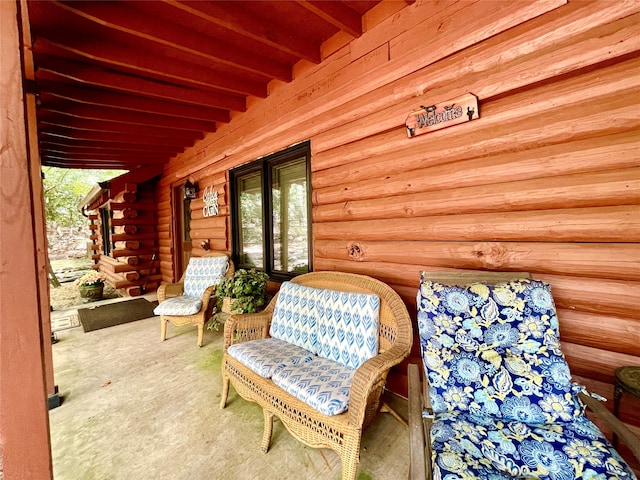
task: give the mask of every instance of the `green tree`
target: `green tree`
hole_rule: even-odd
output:
[[[78,209],[78,204],[96,183],[113,178],[124,172],[119,170],[90,170],[64,169],[52,167],[43,167],[44,181],[43,179],[45,214],[48,228],[59,226],[64,227],[74,227],[79,228],[86,225],[86,220]]]

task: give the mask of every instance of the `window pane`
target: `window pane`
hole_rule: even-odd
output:
[[[237,178],[237,182],[239,202],[240,233],[240,263],[243,265],[253,266],[259,268],[264,268],[264,253],[262,233],[263,232],[262,213],[262,205],[261,176],[260,172],[254,172]]]
[[[306,161],[305,156],[293,161],[271,167],[273,213],[273,269],[277,271],[301,273],[308,272],[309,268],[308,235],[308,224],[307,217],[308,213],[307,194]]]

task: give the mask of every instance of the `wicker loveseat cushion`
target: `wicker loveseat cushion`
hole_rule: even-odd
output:
[[[210,257],[193,257],[189,260],[184,281],[184,294],[188,296],[200,298],[208,286],[219,284],[228,269],[229,264],[228,257],[224,256],[212,256]]]
[[[279,369],[291,365],[295,365],[310,361],[314,356],[312,353],[298,346],[276,338],[268,338],[264,339],[254,340],[233,345],[228,348],[228,354],[264,378],[271,378],[274,373]]]
[[[343,292],[332,290],[321,290],[316,304],[318,316],[318,355],[355,369],[378,353],[378,333],[380,299],[375,295],[371,294]]]
[[[319,289],[288,282],[283,282],[280,288],[273,315],[270,330],[270,336],[298,346],[316,354],[318,350],[317,335],[317,319],[316,302],[320,293]]]
[[[336,415],[348,410],[350,389],[355,370],[334,361],[321,357],[315,357],[309,362],[286,366],[275,371],[272,378],[273,382],[287,392],[301,400],[325,415]]]
[[[168,299],[158,305],[154,310],[154,315],[162,315],[177,316],[192,315],[198,313],[202,306],[202,302],[201,298],[198,298],[186,296],[176,296]]]
[[[492,416],[499,419],[520,421],[531,424],[553,423],[559,421],[570,421],[581,416],[585,409],[576,396],[581,387],[572,384],[569,368],[560,349],[556,311],[548,284],[534,280],[520,280],[497,285],[473,284],[465,288],[438,284],[422,278],[418,295],[418,322],[425,373],[429,378],[432,407],[436,413],[462,410]]]

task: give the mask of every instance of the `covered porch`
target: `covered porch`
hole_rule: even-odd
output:
[[[407,363],[418,363],[415,295],[422,268],[525,272],[552,285],[557,305],[563,348],[575,380],[612,401],[616,367],[640,364],[640,59],[640,3],[634,0],[446,1],[417,0],[242,2],[247,8],[241,12],[228,8],[238,2],[36,2],[0,1],[0,385],[0,456],[5,480],[44,479],[96,462],[98,479],[121,467],[116,479],[131,471],[200,468],[257,462],[257,479],[271,474],[266,463],[283,459],[252,449],[252,431],[236,432],[239,425],[261,425],[260,413],[233,397],[224,412],[216,406],[215,332],[202,352],[195,349],[191,331],[157,343],[158,327],[154,320],[118,327],[122,333],[85,347],[97,352],[112,340],[113,371],[98,365],[83,378],[54,364],[55,356],[76,342],[94,342],[99,337],[68,332],[51,346],[41,166],[128,169],[132,176],[153,170],[143,181],[122,181],[120,197],[96,200],[108,219],[115,209],[123,214],[110,239],[117,254],[107,252],[96,234],[96,269],[135,256],[139,270],[156,269],[157,283],[171,283],[180,278],[186,258],[214,250],[238,259],[237,183],[242,168],[305,144],[304,182],[308,196],[308,270],[364,273],[391,286],[412,313],[415,347],[406,361],[391,370],[386,387],[405,396]],[[384,413],[365,437],[360,473],[375,478],[404,477],[405,457],[390,449],[387,436],[400,446],[407,440],[401,425]],[[276,425],[274,447],[289,455],[278,476],[337,477],[338,460],[297,444]],[[416,136],[408,119],[439,124],[460,100],[472,97],[478,102],[466,107],[469,120]],[[96,408],[114,390],[113,403],[123,409],[111,408],[62,427],[63,417],[85,398]],[[640,431],[639,400],[626,395],[618,416],[635,431]],[[243,444],[217,456],[221,427]],[[67,401],[49,417],[47,402],[58,387]],[[140,424],[141,415],[155,423],[137,431],[119,430],[123,423]],[[63,433],[72,427],[88,434],[77,443]],[[77,466],[67,454],[58,448],[87,454]],[[187,209],[183,195],[187,185],[197,189]],[[191,438],[180,428],[187,422],[202,438]],[[157,462],[153,467],[142,467],[145,455]],[[145,377],[128,379],[128,392],[120,374]],[[123,456],[110,456],[119,441]],[[274,233],[265,228],[256,244]],[[155,450],[161,444],[165,466]],[[243,471],[227,470],[231,478]]]

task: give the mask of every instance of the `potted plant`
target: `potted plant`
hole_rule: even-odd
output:
[[[268,275],[261,271],[252,268],[248,270],[244,269],[237,269],[232,277],[222,279],[216,288],[217,305],[213,316],[208,323],[207,329],[218,329],[220,322],[219,313],[229,314],[236,313],[255,313],[265,304]]]
[[[105,278],[99,271],[92,271],[85,274],[75,282],[78,287],[82,298],[86,298],[92,300],[98,300],[102,298],[104,286]]]

